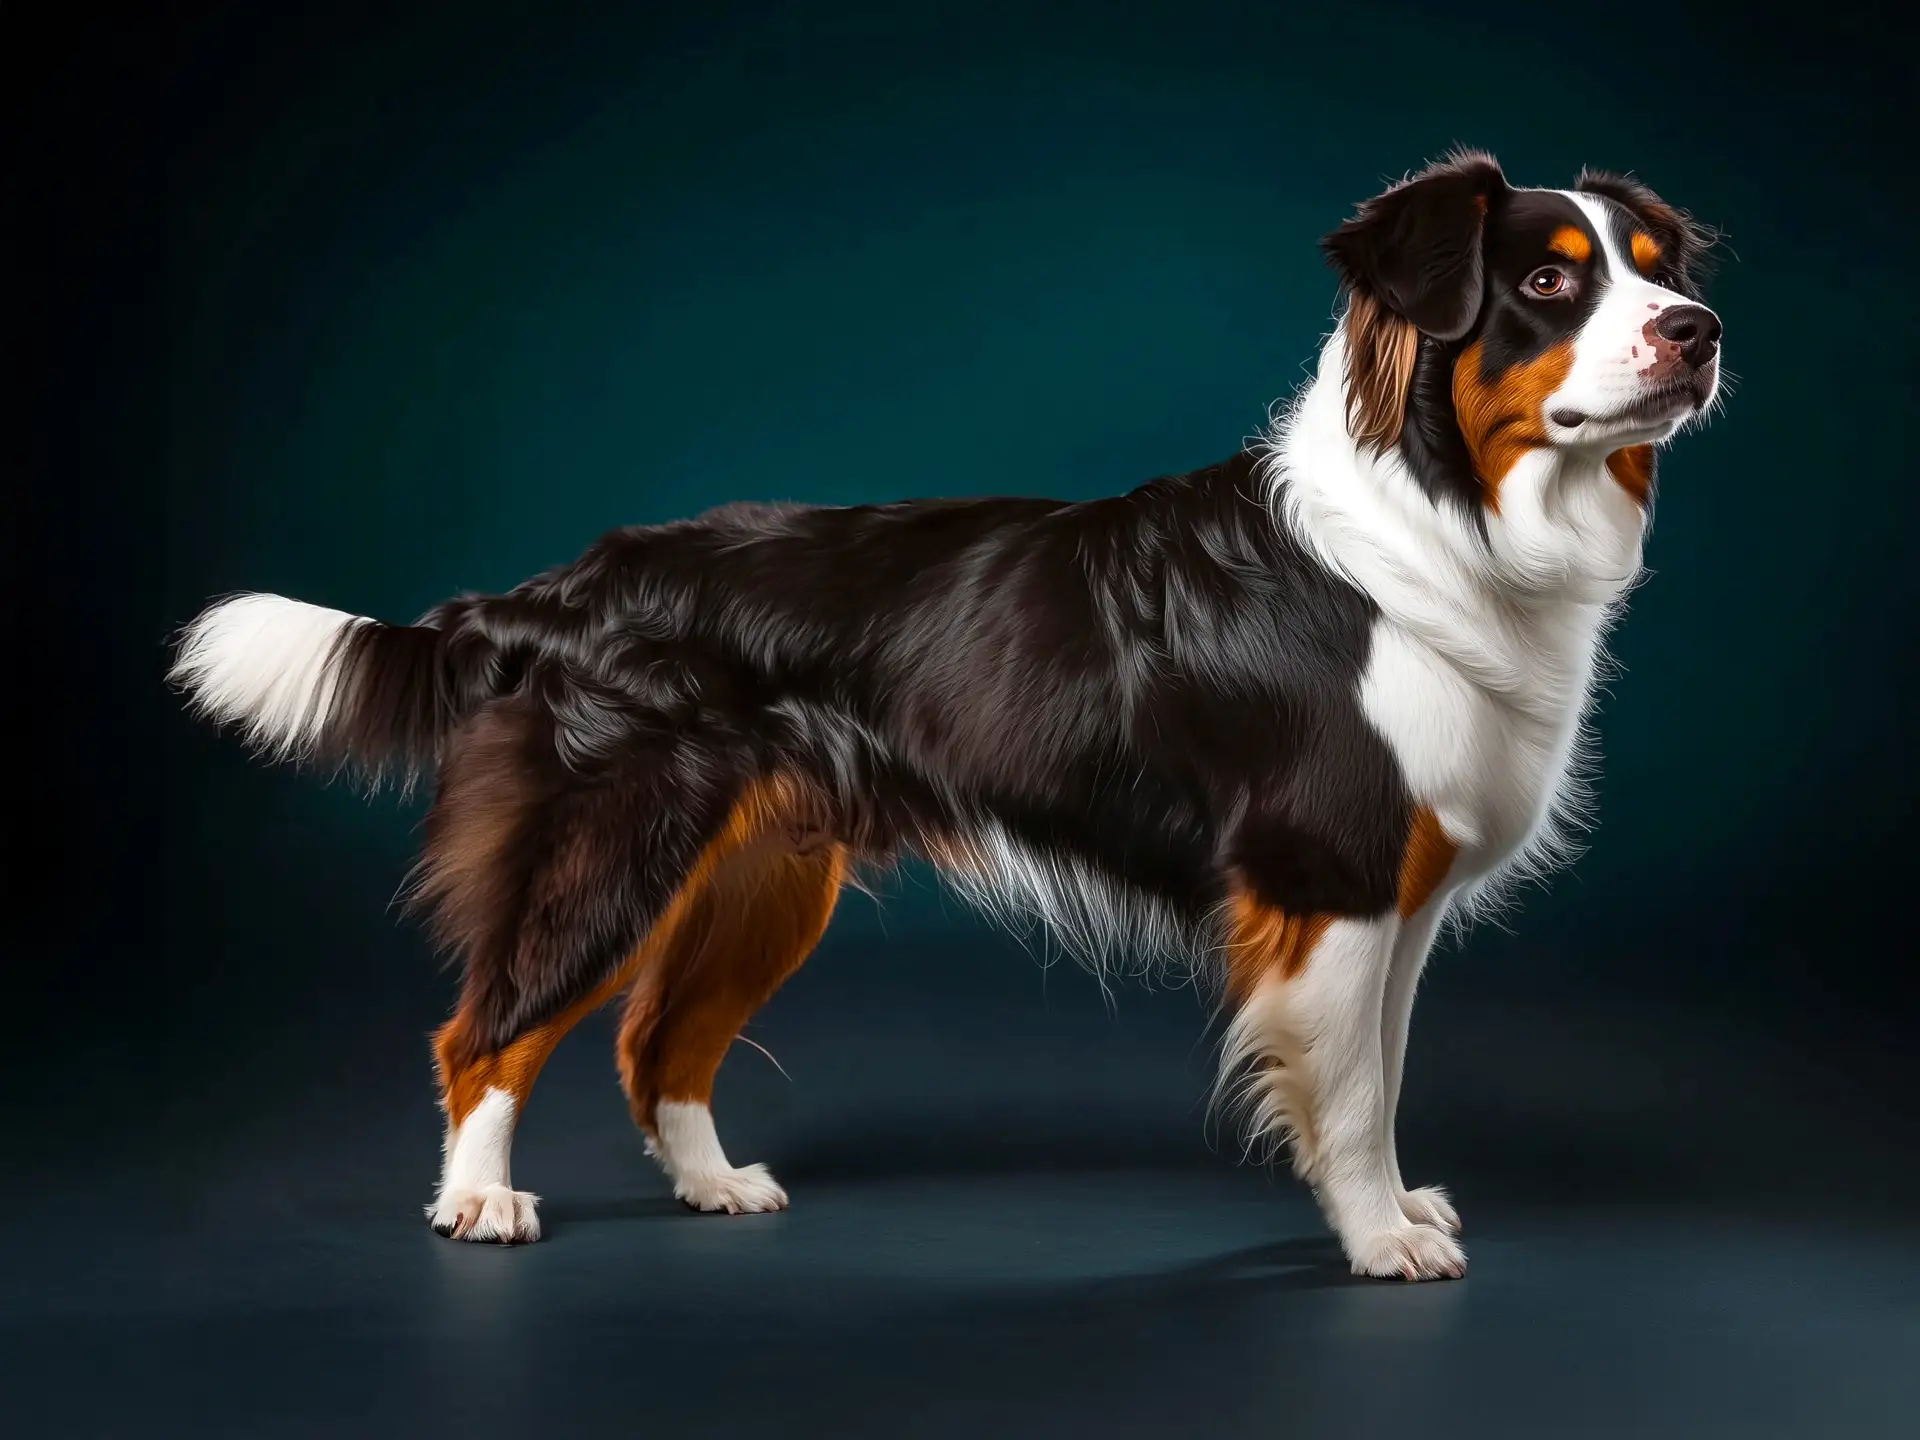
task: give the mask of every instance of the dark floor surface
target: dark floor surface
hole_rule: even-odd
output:
[[[1451,1183],[1465,1215],[1471,1272],[1463,1282],[1414,1286],[1351,1279],[1309,1200],[1287,1176],[1244,1165],[1203,1123],[1208,1051],[1192,996],[1127,992],[1110,1013],[1084,980],[996,961],[996,986],[886,983],[830,939],[817,981],[796,982],[751,1029],[794,1078],[738,1047],[717,1097],[721,1131],[736,1161],[768,1160],[795,1198],[786,1214],[730,1218],[685,1213],[643,1154],[612,1083],[605,1018],[584,1025],[549,1068],[523,1124],[514,1176],[543,1195],[547,1239],[512,1251],[437,1240],[420,1215],[436,1166],[437,1128],[414,1031],[374,1026],[334,1065],[294,1059],[280,1086],[183,1088],[158,1120],[98,1149],[37,1160],[15,1207],[0,1346],[17,1434],[249,1436],[474,1434],[1009,1436],[1372,1435],[1415,1426],[1423,1436],[1859,1436],[1920,1434],[1920,1228],[1904,1205],[1911,1168],[1898,1106],[1873,1103],[1874,1057],[1814,1066],[1778,1033],[1701,1026],[1681,1037],[1598,1015],[1538,1014],[1436,986],[1419,1014],[1403,1133],[1410,1181]]]

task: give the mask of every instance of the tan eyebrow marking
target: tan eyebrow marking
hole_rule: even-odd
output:
[[[1630,246],[1632,258],[1636,267],[1644,274],[1650,271],[1658,262],[1662,253],[1660,245],[1646,232],[1636,232],[1631,237]]]
[[[1549,241],[1548,250],[1576,264],[1584,264],[1591,258],[1592,248],[1588,237],[1579,229],[1573,226],[1563,226],[1554,232]]]

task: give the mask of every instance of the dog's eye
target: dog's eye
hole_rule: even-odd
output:
[[[1546,266],[1535,271],[1527,277],[1523,288],[1533,295],[1544,298],[1551,298],[1565,293],[1570,283],[1564,271],[1556,267]]]

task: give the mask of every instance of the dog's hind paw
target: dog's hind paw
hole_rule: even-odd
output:
[[[481,1243],[514,1244],[535,1242],[542,1236],[536,1209],[538,1197],[530,1192],[515,1191],[503,1185],[490,1185],[481,1190],[451,1190],[443,1193],[428,1210],[433,1230],[443,1237]]]
[[[768,1212],[786,1208],[789,1202],[786,1193],[763,1163],[750,1166],[692,1174],[677,1178],[674,1188],[675,1196],[696,1210],[734,1214]]]

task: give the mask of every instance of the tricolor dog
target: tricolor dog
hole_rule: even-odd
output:
[[[622,529],[505,594],[448,600],[413,625],[393,625],[260,593],[221,600],[184,630],[173,675],[198,708],[270,756],[434,782],[416,899],[464,968],[463,992],[434,1045],[447,1129],[434,1229],[473,1242],[537,1239],[536,1200],[510,1178],[512,1131],[545,1058],[580,1017],[620,996],[618,1065],[633,1116],[684,1202],[703,1211],[766,1211],[788,1203],[766,1167],[731,1163],[708,1108],[714,1074],[742,1026],[814,948],[851,873],[912,854],[995,912],[1043,923],[1090,965],[1177,964],[1210,979],[1227,1014],[1220,1093],[1240,1102],[1254,1138],[1285,1143],[1358,1273],[1415,1279],[1463,1274],[1458,1217],[1444,1190],[1402,1178],[1393,1134],[1412,999],[1436,931],[1515,875],[1551,862],[1583,768],[1583,722],[1608,627],[1640,572],[1659,445],[1712,410],[1722,325],[1696,292],[1707,235],[1633,178],[1588,171],[1568,190],[1514,188],[1490,156],[1461,152],[1370,199],[1323,241],[1345,304],[1311,379],[1262,438],[1220,463],[1090,502],[978,497],[842,507],[737,503],[679,523]]]

